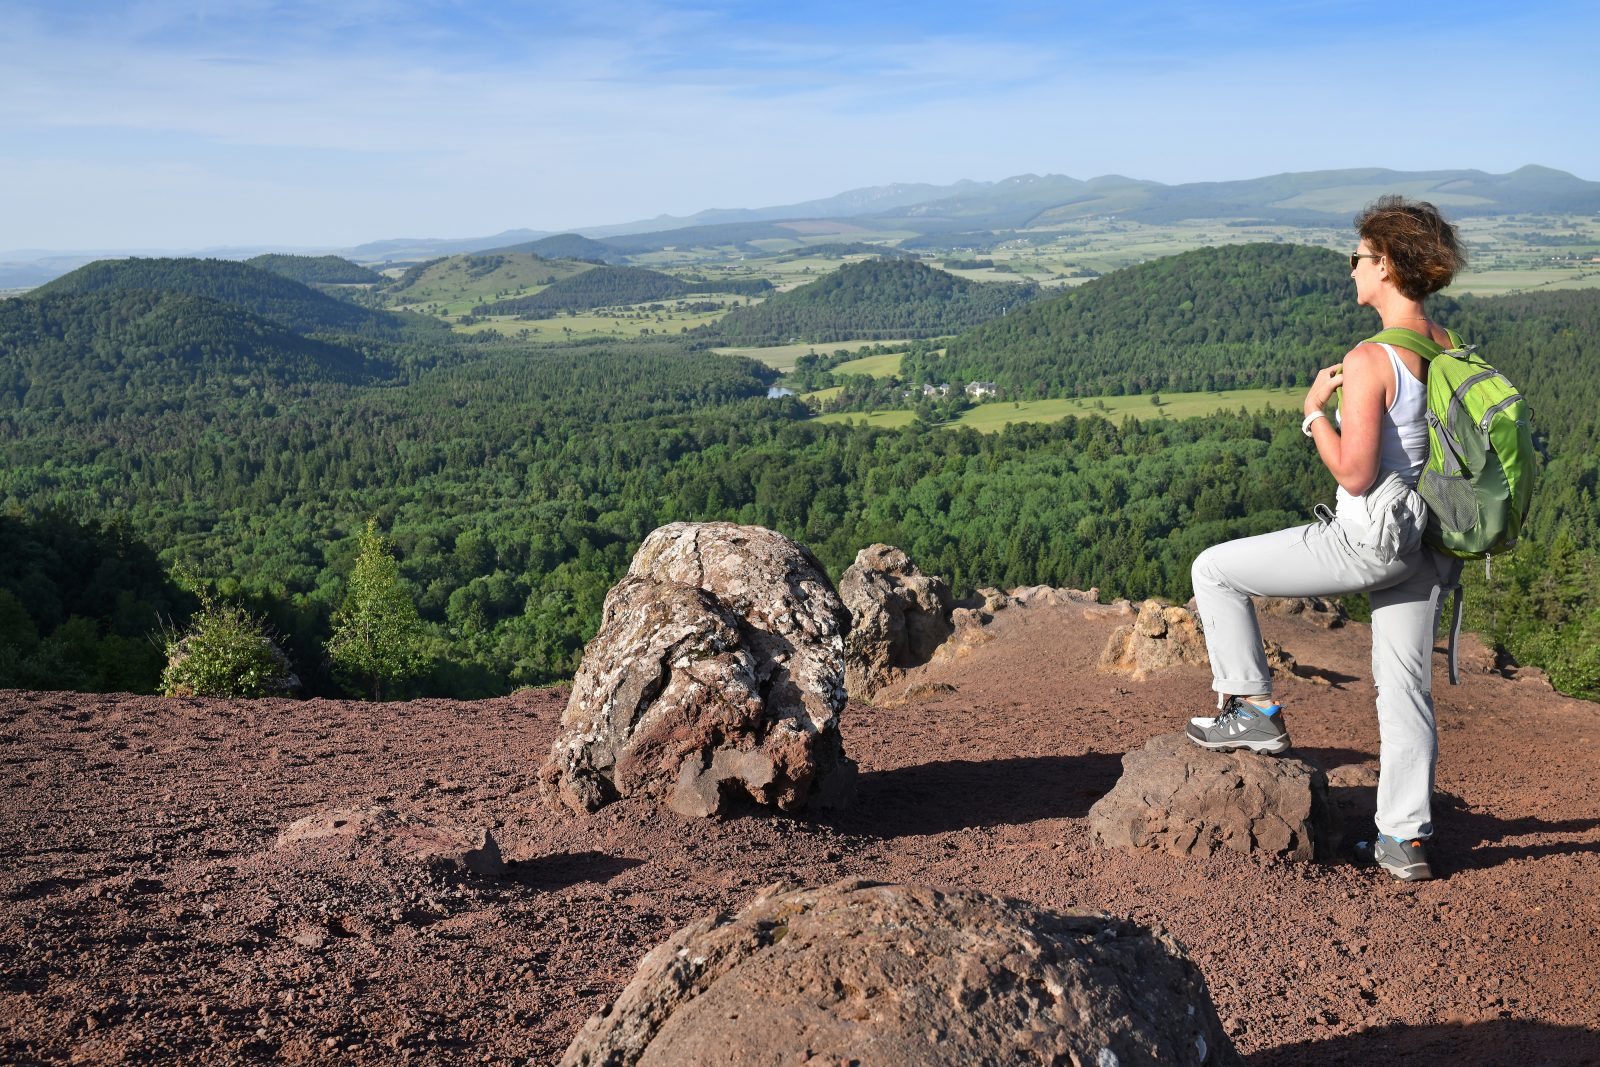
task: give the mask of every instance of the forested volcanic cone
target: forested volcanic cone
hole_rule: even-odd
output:
[[[860,767],[857,803],[845,812],[682,819],[645,798],[624,798],[588,816],[554,808],[538,798],[537,771],[555,736],[567,693],[557,688],[474,702],[239,701],[0,691],[0,1062],[265,1061],[548,1063],[559,1059],[591,1014],[615,1002],[646,951],[713,911],[736,913],[774,882],[818,886],[850,878],[992,893],[1054,911],[1092,908],[1171,932],[1203,975],[1223,1026],[1247,1063],[1581,1064],[1600,1058],[1600,790],[1600,707],[1556,695],[1537,672],[1501,667],[1482,648],[1470,649],[1460,687],[1436,686],[1441,753],[1436,798],[1435,881],[1404,885],[1353,862],[1345,840],[1329,862],[1286,862],[1227,850],[1191,855],[1095,846],[1085,816],[1119,779],[1122,756],[1213,707],[1205,669],[1181,664],[1137,679],[1096,666],[1124,612],[1066,597],[1030,597],[957,632],[961,655],[942,655],[841,717],[844,745]],[[1296,617],[1265,617],[1264,633],[1294,656],[1297,672],[1279,683],[1297,756],[1325,771],[1347,838],[1370,832],[1378,748],[1364,624],[1329,629]]]

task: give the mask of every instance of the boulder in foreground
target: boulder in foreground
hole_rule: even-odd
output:
[[[556,740],[541,773],[541,791],[576,811],[592,811],[623,796],[657,796],[682,815],[703,816],[726,812],[742,800],[786,810],[848,802],[855,766],[843,754],[837,721],[845,703],[843,640],[849,617],[819,563],[803,546],[765,528],[721,523],[675,523],[656,530],[643,542],[625,578],[607,596],[600,630],[585,651]]]
[[[852,697],[865,701],[907,669],[927,663],[937,648],[952,634],[953,597],[944,580],[921,573],[902,550],[885,544],[874,544],[861,550],[841,578],[839,593],[853,620],[846,644],[846,684]]]
[[[1309,861],[1335,842],[1335,830],[1326,777],[1320,769],[1293,757],[1272,757],[1245,751],[1225,753],[1200,748],[1180,733],[1155,737],[1144,748],[1124,755],[1123,772],[1115,787],[1091,808],[1088,819],[1095,841],[1103,846],[1166,851],[1177,854],[1206,856],[1224,847],[1243,853],[1259,853]]]
[[[1201,973],[1170,935],[1094,912],[1055,913],[987,894],[848,881],[813,890],[769,889],[736,915],[712,914],[688,926],[648,953],[613,1007],[589,1020],[560,1061],[566,1067],[695,1067],[856,1063],[865,1065],[1082,1064],[1234,1065],[1241,1062],[1221,1026]]]

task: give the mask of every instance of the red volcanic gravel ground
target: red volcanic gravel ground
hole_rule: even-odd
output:
[[[1346,862],[1292,866],[1223,853],[1204,859],[1105,851],[1090,844],[1084,814],[1119,776],[1121,754],[1211,706],[1204,671],[1183,668],[1139,683],[1094,668],[1116,617],[1074,606],[1009,608],[985,632],[997,638],[908,680],[955,685],[927,699],[847,709],[843,735],[862,772],[857,807],[834,819],[752,816],[694,823],[629,800],[582,818],[543,805],[534,783],[566,698],[558,689],[478,702],[221,701],[0,690],[0,1062],[277,1061],[547,1063],[558,1057],[585,1018],[617,996],[644,951],[705,910],[741,906],[759,886],[782,880],[813,884],[851,876],[990,890],[1053,907],[1088,905],[1172,929],[1202,968],[1224,1021],[1251,1065],[1391,1062],[1462,1064],[1600,1064],[1600,707],[1554,695],[1533,671],[1510,680],[1479,650],[1461,687],[1438,686],[1441,747],[1434,856],[1443,879],[1407,886]],[[1269,618],[1264,628],[1325,684],[1297,678],[1281,688],[1298,754],[1328,769],[1351,837],[1370,827],[1377,736],[1366,672],[1368,631]],[[311,813],[379,804],[455,829],[490,828],[509,864],[502,878],[440,875],[417,862],[362,850],[277,847],[282,828]]]

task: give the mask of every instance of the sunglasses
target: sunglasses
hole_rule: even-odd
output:
[[[1349,256],[1350,268],[1353,272],[1361,259],[1383,259],[1383,254],[1367,254],[1352,252]]]

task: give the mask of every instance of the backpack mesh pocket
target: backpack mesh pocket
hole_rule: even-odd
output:
[[[1431,469],[1424,469],[1418,491],[1445,531],[1458,534],[1470,531],[1478,524],[1479,519],[1477,498],[1471,483],[1466,477],[1450,476]]]

